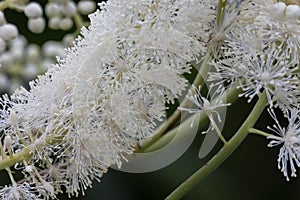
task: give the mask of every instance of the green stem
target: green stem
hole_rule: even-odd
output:
[[[176,200],[181,198],[191,190],[218,167],[222,164],[225,159],[238,147],[248,134],[249,129],[253,127],[268,103],[267,99],[266,92],[263,92],[260,96],[256,104],[248,117],[237,132],[219,152],[205,165],[196,172],[184,182],[165,199],[168,200]]]
[[[14,165],[17,163],[30,158],[31,157],[31,153],[34,148],[34,146],[32,145],[23,149],[19,152],[10,156],[4,158],[6,159],[1,160],[0,163],[0,170],[1,170]]]
[[[79,35],[82,27],[85,26],[85,27],[89,26],[89,23],[88,22],[84,22],[82,18],[79,14],[76,13],[73,17],[73,19],[74,19],[77,30],[74,32],[74,36],[75,36]]]
[[[137,152],[145,152],[145,148],[146,149],[153,144],[158,141],[162,137],[178,123],[181,118],[181,111],[179,110],[175,110],[173,114],[167,119],[165,123],[160,126],[157,130],[155,134],[151,139],[144,142],[143,142],[137,150]],[[212,66],[208,64],[211,59],[210,53],[207,53],[207,54],[204,58],[197,75],[193,83],[196,87],[197,87],[204,84],[209,72]],[[190,107],[190,101],[186,98],[181,102],[180,107]]]
[[[227,144],[227,142],[223,135],[222,134],[222,133],[217,125],[214,120],[210,120],[212,124],[220,139],[224,144]]]
[[[179,140],[184,138],[185,137],[189,137],[189,135],[184,133],[189,133],[193,127],[191,127],[192,121],[195,120],[199,125],[198,129],[203,129],[207,122],[209,121],[207,116],[204,112],[200,112],[202,113],[195,114],[195,116],[189,118],[181,124],[175,128],[171,130],[166,134],[164,135],[157,141],[150,146],[144,149],[144,152],[152,152],[162,148],[163,147],[170,143],[179,132],[178,132],[180,127],[180,131],[183,132],[180,137]]]
[[[272,135],[272,134],[267,133],[263,131],[253,128],[250,128],[249,131],[249,133],[251,133],[264,136],[264,137],[268,137]]]
[[[9,7],[9,2],[7,0],[5,1],[0,2],[0,10],[3,11],[7,8]]]
[[[28,0],[4,0],[6,1],[1,1],[0,4],[0,11],[3,11],[8,8],[13,9],[19,12],[22,12],[24,7],[28,2]]]
[[[0,170],[10,167],[20,162],[31,158],[33,151],[35,151],[35,145],[33,144],[30,145],[24,148],[20,151],[12,155],[6,157],[5,155],[3,159],[4,160],[0,160]],[[49,135],[51,136],[47,136],[45,140],[45,145],[49,145],[58,143],[62,141],[63,136],[56,136],[58,137],[53,136]]]
[[[224,12],[227,1],[225,0],[219,0],[217,10],[216,26],[217,29],[219,29],[222,23],[224,16]]]

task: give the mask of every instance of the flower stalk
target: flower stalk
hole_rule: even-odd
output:
[[[250,129],[253,127],[265,108],[268,104],[266,92],[264,92],[260,95],[256,104],[251,112],[248,117],[233,137],[223,147],[216,155],[201,168],[185,181],[170,194],[165,200],[176,200],[180,199],[197,185],[218,167],[233,153],[246,137],[248,134]]]

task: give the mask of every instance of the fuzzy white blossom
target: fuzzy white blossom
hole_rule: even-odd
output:
[[[276,124],[271,127],[267,127],[274,132],[280,136],[271,135],[267,138],[271,140],[268,146],[271,147],[283,144],[279,152],[278,161],[278,167],[283,173],[288,182],[289,180],[289,175],[296,178],[296,171],[297,171],[296,167],[300,167],[300,121],[299,117],[300,113],[300,108],[295,108],[290,110],[286,113],[288,121],[287,127],[281,126],[273,110],[269,112]]]
[[[189,95],[186,97],[197,107],[193,108],[183,107],[179,107],[180,110],[186,111],[190,113],[198,113],[202,112],[206,114],[210,121],[210,125],[209,128],[203,133],[206,133],[210,131],[215,129],[216,124],[221,122],[221,117],[218,109],[225,107],[230,106],[230,103],[226,103],[219,97],[223,96],[225,91],[224,88],[219,85],[217,88],[213,85],[211,85],[208,92],[206,96],[201,95],[201,87],[197,88],[193,85],[193,86],[192,90],[189,90]],[[191,125],[192,127],[194,121],[193,121]]]
[[[190,72],[189,62],[196,61],[205,52],[209,34],[209,23],[214,20],[214,2],[208,1],[192,0],[168,1],[170,0],[152,1],[111,0],[100,4],[100,9],[90,16],[91,24],[88,28],[82,28],[82,37],[78,37],[73,47],[69,48],[65,57],[58,59],[58,63],[50,68],[46,73],[30,83],[30,89],[19,88],[11,97],[4,96],[1,102],[2,106],[0,122],[0,129],[8,136],[12,138],[11,150],[15,153],[21,151],[26,147],[30,148],[30,158],[26,160],[26,165],[20,163],[27,180],[33,181],[51,196],[65,189],[69,195],[77,195],[84,192],[92,183],[93,179],[99,180],[111,165],[121,166],[127,155],[132,153],[136,144],[145,140],[153,135],[154,130],[165,117],[166,102],[173,102],[185,88],[187,81],[182,75]],[[28,171],[27,165],[39,164],[33,171]],[[56,15],[49,5],[45,12],[51,15]],[[68,8],[68,15],[72,15],[74,8],[71,4]]]
[[[252,24],[247,27],[247,29],[254,30],[258,31],[260,36],[278,44],[279,48],[282,48],[287,58],[289,58],[298,64],[300,58],[299,57],[300,39],[300,9],[299,5],[294,4],[290,5],[286,5],[286,3],[278,1],[269,0],[263,1],[258,0],[254,0],[252,4],[248,4],[249,6],[244,12],[243,16],[244,16],[248,19],[254,18]]]
[[[287,12],[285,3],[281,2],[273,4],[273,1],[254,1],[251,3],[245,3],[237,18],[234,26],[227,34],[222,49],[224,53],[222,57],[211,62],[217,71],[210,73],[209,80],[232,85],[238,83],[240,88],[244,91],[241,95],[247,97],[249,102],[263,90],[266,90],[270,106],[279,106],[283,111],[297,102],[298,87],[298,75],[297,70],[299,63],[299,50],[297,42],[299,42],[299,36],[298,31],[287,32],[286,27],[292,27],[296,28],[299,24],[299,19],[286,18]],[[283,18],[278,18],[274,17],[276,8],[283,5]]]

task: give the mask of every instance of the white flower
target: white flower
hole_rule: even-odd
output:
[[[223,8],[218,8],[218,13],[216,14],[220,16],[221,17],[215,19],[214,22],[214,26],[212,29],[211,37],[209,43],[208,41],[208,46],[209,50],[213,53],[215,58],[219,58],[218,57],[223,55],[223,49],[224,49],[226,45],[225,41],[227,40],[227,34],[229,34],[232,28],[236,25],[235,22],[237,21],[240,10],[240,3],[238,0],[237,2],[233,1],[234,2],[227,2],[226,6]]]
[[[214,89],[214,86],[211,86],[206,96],[202,96],[201,91],[201,87],[200,85],[197,89],[193,84],[193,88],[189,91],[189,95],[186,97],[197,107],[195,108],[191,108],[179,107],[178,109],[189,112],[190,113],[197,113],[204,112],[207,116],[211,122],[209,128],[203,133],[207,133],[210,130],[215,128],[216,121],[215,118],[216,118],[218,122],[221,122],[221,117],[217,110],[220,108],[225,107],[230,105],[230,103],[224,103],[221,97],[222,96],[223,96],[225,90],[219,85],[217,89]],[[191,125],[192,127],[194,122],[194,120]]]
[[[271,127],[267,127],[271,130],[280,136],[270,136],[267,138],[271,140],[268,146],[271,147],[283,144],[280,150],[278,158],[278,167],[283,173],[288,182],[289,180],[289,172],[292,177],[296,177],[296,167],[300,167],[300,121],[299,117],[300,115],[300,111],[299,107],[290,110],[285,114],[288,120],[288,124],[286,128],[281,126],[275,115],[274,111],[271,110],[269,113],[275,121],[276,124]]]
[[[269,104],[273,106],[275,100],[277,105],[283,105],[287,107],[291,106],[291,102],[295,102],[292,98],[298,93],[298,78],[296,75],[296,69],[294,64],[291,60],[287,59],[285,54],[279,49],[276,47],[272,46],[262,51],[249,51],[247,55],[243,58],[238,55],[235,58],[234,54],[228,54],[232,56],[217,61],[213,63],[216,69],[216,72],[210,74],[210,80],[220,80],[224,82],[229,82],[232,84],[239,83],[239,87],[244,91],[240,96],[244,96],[248,98],[249,103],[258,94],[263,90],[266,90]],[[281,91],[280,95],[275,93],[274,91]]]
[[[272,96],[275,88],[278,87],[286,86],[288,90],[297,90],[297,82],[294,82],[298,79],[294,74],[295,69],[293,63],[286,59],[285,55],[281,51],[277,51],[274,47],[263,53],[259,53],[255,54],[250,58],[243,61],[238,69],[240,72],[240,76],[245,79],[245,84],[242,84],[241,87],[244,91],[243,95],[249,97],[249,101],[251,101],[253,97],[257,95],[262,89],[266,90],[268,98],[269,103],[272,107],[273,103]]]
[[[271,40],[275,43],[279,45],[279,48],[282,48],[286,56],[291,59],[296,63],[300,62],[299,61],[300,37],[300,9],[299,5],[287,5],[282,2],[269,0],[265,1],[255,0],[251,5],[250,3],[248,9],[244,10],[245,18],[250,19],[254,19],[250,25],[244,29],[258,30],[260,35],[264,38]]]

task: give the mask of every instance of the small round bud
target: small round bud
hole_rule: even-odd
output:
[[[280,18],[284,16],[285,8],[286,8],[286,4],[282,2],[278,2],[280,3],[275,3],[272,7],[272,15],[276,17]]]
[[[63,14],[67,17],[73,17],[75,15],[76,11],[76,6],[74,2],[73,1],[69,1],[63,8]]]
[[[94,1],[86,0],[82,0],[84,1],[80,1],[78,4],[78,9],[81,14],[86,15],[90,14],[91,13],[96,9],[96,5]]]
[[[43,50],[43,54],[44,52],[45,57],[55,58],[57,56],[64,57],[61,54],[63,51],[65,56],[64,46],[63,48],[63,45],[59,42],[53,41],[49,41],[45,43],[42,48]]]
[[[3,52],[5,53],[0,54],[0,58],[2,67],[10,66],[13,64],[14,58],[13,60],[13,56],[12,54],[8,52]]]
[[[69,47],[73,46],[74,38],[72,34],[66,34],[63,39],[63,44],[64,42],[65,46]]]
[[[55,61],[54,60],[50,58],[45,58],[47,59],[43,59],[42,64],[41,63],[42,70],[46,71],[51,68]]]
[[[11,24],[7,23],[2,26],[0,26],[0,36],[3,40],[8,41],[9,41],[17,37],[18,35],[18,31],[17,27],[13,24]]]
[[[10,46],[10,53],[12,57],[13,61],[17,61],[23,59],[25,54],[25,50],[24,50],[27,43],[26,39],[25,38],[21,36],[22,37],[19,37],[11,41]]]
[[[59,29],[60,25],[61,18],[59,17],[51,17],[48,22],[48,26],[50,29],[57,30]]]
[[[22,49],[27,45],[27,41],[25,37],[21,36],[17,38],[12,41],[11,42],[11,48],[14,49]]]
[[[30,3],[26,6],[25,6],[24,10],[24,14],[29,18],[36,18],[42,16],[43,12],[42,7],[40,6],[41,5],[35,2],[32,2]]]
[[[3,12],[1,10],[0,13],[0,26],[4,25],[6,22],[5,16]]]
[[[46,7],[45,8],[45,12],[48,17],[55,17],[60,15],[61,14],[60,10],[60,6],[55,3],[47,3]]]
[[[59,26],[61,30],[68,30],[72,28],[73,24],[73,23],[72,19],[68,18],[64,18],[60,21]]]
[[[24,70],[23,69],[23,74],[24,78],[28,79],[26,80],[31,80],[35,78],[38,74],[37,65],[34,63],[30,62],[28,63],[27,63]]]
[[[38,34],[43,32],[45,28],[45,22],[44,18],[40,17],[36,18],[30,18],[28,21],[28,29],[34,33]]]
[[[291,19],[296,19],[300,17],[300,7],[296,5],[288,5],[286,8],[286,16]]]
[[[3,53],[6,49],[6,43],[1,37],[0,39],[0,53]]]
[[[38,45],[34,44],[30,44],[27,48],[27,56],[28,60],[33,61],[37,60],[39,58],[40,54],[40,47]]]

